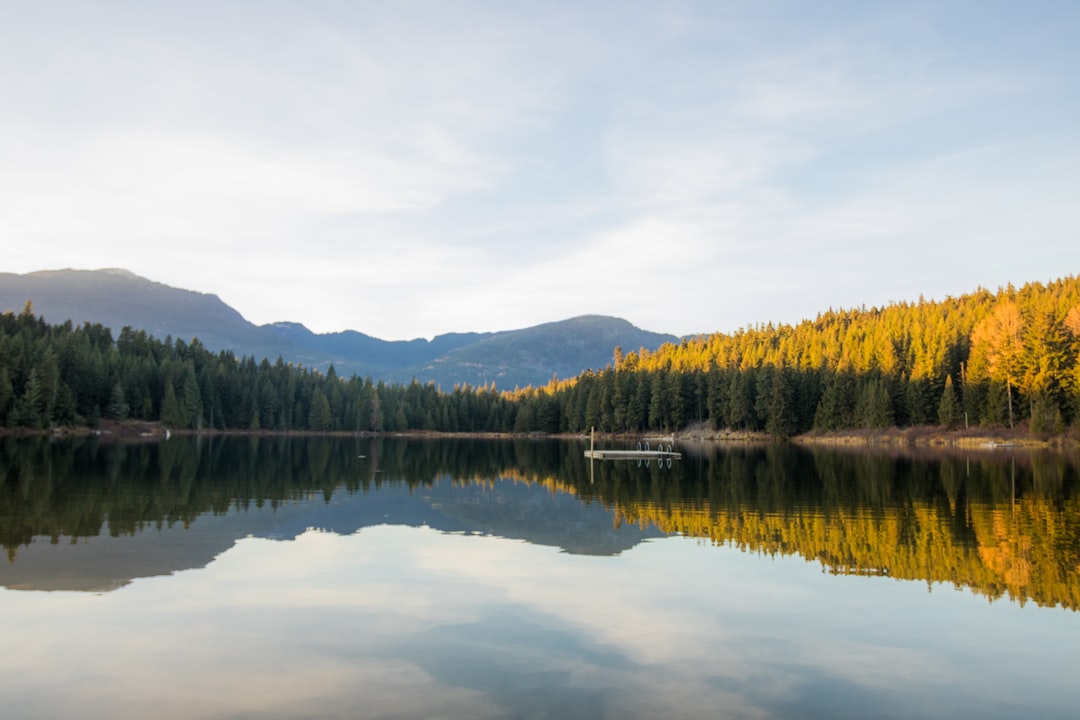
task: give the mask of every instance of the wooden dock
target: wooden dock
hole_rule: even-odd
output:
[[[590,448],[584,451],[584,456],[589,459],[598,460],[623,460],[660,459],[681,459],[681,453],[673,451],[670,441],[665,447],[663,443],[658,443],[655,449],[650,447],[650,443],[646,441],[643,447],[639,441],[637,449],[595,449],[595,429],[593,429],[590,438]]]
[[[658,458],[664,458],[681,459],[681,453],[668,450],[595,450],[591,449],[584,451],[585,457],[590,459],[605,460],[628,460]]]

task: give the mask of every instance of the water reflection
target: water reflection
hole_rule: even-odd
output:
[[[577,443],[530,441],[251,438],[175,439],[160,444],[108,445],[92,439],[60,442],[6,439],[0,457],[0,539],[11,561],[0,578],[7,587],[107,589],[137,577],[202,566],[243,537],[293,538],[311,526],[347,535],[373,525],[389,523],[522,539],[576,553],[605,555],[623,552],[646,538],[678,533],[769,555],[796,555],[816,561],[833,574],[876,575],[969,587],[988,597],[1080,609],[1080,496],[1076,466],[1059,454],[899,457],[861,452],[811,451],[780,445],[757,448],[684,448],[684,458],[672,466],[588,462]],[[42,539],[75,546],[61,553],[44,549]],[[122,541],[152,528],[138,544]]]
[[[0,530],[10,557],[0,579],[7,588],[93,590],[97,593],[0,591],[0,633],[15,651],[0,656],[0,693],[12,717],[655,718],[1073,717],[1080,697],[1072,669],[1080,658],[1080,624],[1076,612],[974,598],[968,586],[992,599],[1004,593],[1062,606],[1076,587],[1076,470],[1053,458],[919,459],[800,451],[788,448],[688,451],[672,469],[605,463],[589,467],[576,444],[550,442],[368,442],[266,438],[208,442],[180,439],[160,445],[104,446],[91,441],[9,443],[0,461]],[[890,579],[904,575],[958,584],[960,592]]]

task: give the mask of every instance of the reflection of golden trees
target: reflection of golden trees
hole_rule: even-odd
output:
[[[634,472],[613,465],[598,472],[595,485],[578,483],[578,493],[613,508],[617,523],[645,525],[757,553],[802,556],[837,574],[867,574],[967,587],[991,599],[1009,597],[1017,601],[1080,609],[1080,500],[1076,465],[1064,456],[1047,453],[1024,455],[1009,461],[987,454],[971,457],[891,457],[887,454],[825,451],[801,452],[778,444],[763,449],[717,450],[695,467],[692,457],[683,461],[682,475]]]
[[[860,509],[805,510],[779,513],[760,513],[751,508],[715,508],[708,505],[660,507],[647,503],[619,502],[614,507],[618,523],[653,525],[665,532],[701,538],[749,552],[799,556],[820,561],[827,570],[839,574],[877,575],[967,587],[994,600],[1006,595],[1022,604],[1029,599],[1041,604],[1080,610],[1080,566],[1074,546],[1072,555],[1065,553],[1067,523],[1077,524],[1080,507],[1075,501],[1066,512],[1057,512],[1042,500],[1024,499],[1011,511],[992,504],[972,503],[966,509],[975,533],[974,543],[962,540],[952,528],[955,518],[947,509],[922,504],[876,511]]]
[[[542,474],[510,471],[502,476],[603,502],[613,511],[613,525],[653,526],[663,532],[699,538],[745,551],[773,555],[796,555],[819,562],[831,573],[885,576],[967,587],[992,599],[1008,596],[1022,604],[1031,599],[1040,605],[1080,609],[1080,497],[1064,500],[1035,496],[964,500],[957,464],[944,461],[933,469],[946,501],[911,499],[899,504],[887,497],[885,487],[905,484],[889,474],[896,461],[885,456],[853,455],[850,465],[825,452],[816,459],[821,479],[836,486],[858,479],[867,484],[861,500],[846,506],[836,490],[827,510],[820,505],[785,509],[767,499],[768,491],[754,499],[744,496],[733,501],[718,494],[677,495],[672,487],[667,498],[656,494],[662,480],[629,486],[630,475],[600,489]],[[1047,486],[1056,488],[1071,471],[1062,459],[1033,458],[1031,472]],[[783,467],[782,459],[741,467],[760,490],[771,481],[766,472]],[[983,465],[980,470],[994,469],[992,493],[1000,493],[1006,479],[1004,466]],[[860,505],[868,498],[877,498],[878,507]],[[783,482],[783,470],[772,481]],[[777,486],[779,494],[791,490]]]
[[[1041,603],[1059,604],[1080,610],[1080,558],[1077,545],[1075,523],[1080,507],[1075,501],[1069,502],[1060,513],[1047,503],[1024,497],[1009,508],[981,508],[971,516],[976,534],[980,559],[994,574],[996,581],[1013,597],[1029,596]]]
[[[1030,538],[1019,534],[1011,521],[1004,513],[996,512],[991,514],[989,531],[985,539],[986,544],[979,544],[978,553],[982,561],[995,572],[1001,575],[1006,585],[1011,588],[1025,588],[1031,583],[1032,573],[1031,553],[1032,549]]]

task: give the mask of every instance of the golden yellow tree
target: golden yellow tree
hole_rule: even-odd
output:
[[[1072,356],[1067,359],[1072,368],[1071,375],[1068,379],[1069,391],[1075,402],[1080,402],[1080,305],[1074,305],[1067,313],[1064,320],[1064,326],[1069,335],[1069,351]]]
[[[1014,424],[1012,390],[1019,367],[1022,347],[1021,334],[1023,327],[1023,319],[1016,303],[1011,300],[1005,300],[997,305],[989,315],[975,326],[971,338],[973,360],[984,360],[989,378],[993,381],[1004,382],[1007,390],[1009,424],[1011,428]]]

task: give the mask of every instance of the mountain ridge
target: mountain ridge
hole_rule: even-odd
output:
[[[178,288],[145,278],[122,268],[84,270],[68,269],[35,271],[27,274],[0,273],[0,311],[20,312],[29,300],[35,313],[51,323],[99,323],[118,334],[125,325],[161,338],[197,339],[211,351],[229,350],[240,356],[283,360],[308,367],[326,369],[333,365],[340,376],[358,375],[393,383],[432,382],[445,388],[467,384],[478,386],[494,383],[498,389],[544,384],[553,377],[570,377],[590,369],[599,369],[611,360],[614,347],[655,349],[668,342],[679,342],[676,336],[641,330],[624,319],[598,315],[583,315],[524,328],[494,332],[449,333],[426,339],[385,341],[353,329],[317,334],[301,323],[286,320],[256,326],[216,295]]]

